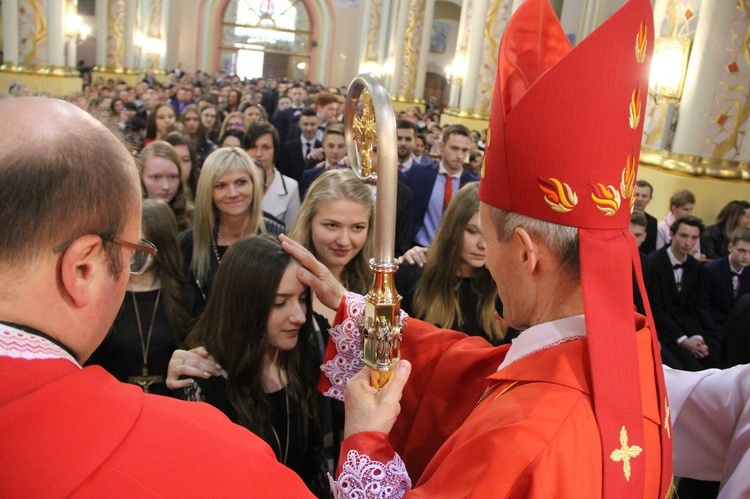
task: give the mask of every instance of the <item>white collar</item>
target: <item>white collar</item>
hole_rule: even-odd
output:
[[[508,366],[512,363],[543,349],[569,341],[586,337],[585,319],[583,314],[535,325],[524,331],[516,338],[512,340],[512,344],[498,370]]]
[[[43,337],[13,328],[4,324],[0,324],[0,357],[7,357],[19,359],[33,360],[66,359],[81,368],[80,364],[69,353],[59,346]]]
[[[447,174],[454,178],[460,179],[462,172],[462,170],[457,171],[459,172],[454,173],[450,173],[444,165],[443,161],[442,160],[439,164],[439,174]]]
[[[686,255],[686,257],[683,261],[679,261],[673,253],[672,250],[671,246],[667,248],[667,253],[669,257],[671,265],[673,266],[677,264],[683,265],[682,264],[686,263],[687,259],[688,259]]]

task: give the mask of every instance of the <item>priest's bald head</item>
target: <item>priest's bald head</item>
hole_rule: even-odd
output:
[[[132,157],[119,140],[101,123],[77,107],[62,101],[43,98],[13,98],[0,101],[0,217],[0,281],[4,282],[0,295],[0,321],[24,324],[44,332],[68,347],[79,361],[85,360],[103,339],[121,303],[129,275],[128,266],[132,250],[112,241],[117,240],[138,242],[140,238],[140,191],[137,172]]]

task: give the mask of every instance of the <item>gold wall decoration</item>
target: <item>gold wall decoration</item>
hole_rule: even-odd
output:
[[[125,51],[124,40],[125,16],[125,0],[109,0],[108,3],[107,21],[109,33],[107,39],[107,67],[114,70],[118,70],[124,68],[124,55]]]
[[[512,10],[512,0],[490,0],[487,15],[487,21],[485,25],[484,38],[482,49],[481,62],[479,69],[478,84],[474,105],[474,114],[488,116],[489,112],[496,73],[499,43]]]
[[[420,53],[420,47],[424,29],[424,13],[426,5],[426,0],[412,0],[409,11],[407,28],[405,33],[404,56],[404,62],[401,71],[402,76],[399,87],[399,96],[408,99],[413,99],[415,96],[415,90],[417,74],[417,64]]]
[[[379,46],[381,23],[383,5],[382,0],[372,0],[371,3],[370,18],[366,50],[365,55],[365,61],[379,61]]]

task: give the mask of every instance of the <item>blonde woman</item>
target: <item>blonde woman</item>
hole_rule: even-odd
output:
[[[180,234],[180,241],[187,278],[188,309],[194,317],[203,310],[209,294],[213,278],[224,254],[230,245],[246,235],[266,232],[261,206],[262,198],[262,181],[259,170],[244,150],[232,147],[219,149],[209,155],[204,164],[197,187],[195,202],[194,227]]]
[[[309,189],[294,224],[289,231],[289,236],[303,245],[322,263],[328,267],[334,275],[347,289],[358,292],[365,292],[371,283],[372,275],[369,265],[373,250],[373,240],[374,202],[370,186],[361,180],[349,169],[338,169],[326,172],[316,179]],[[315,299],[313,306],[314,311],[326,318],[329,322],[333,322],[333,312]],[[327,333],[327,326],[323,331]]]

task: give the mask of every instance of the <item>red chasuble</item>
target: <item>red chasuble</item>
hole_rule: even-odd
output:
[[[586,339],[575,339],[537,351],[497,371],[508,350],[508,346],[492,347],[482,339],[444,330],[410,318],[401,343],[402,357],[413,363],[413,369],[401,402],[402,410],[389,436],[377,433],[356,434],[344,441],[340,460],[344,462],[349,450],[386,464],[394,458],[394,451],[400,455],[415,486],[405,496],[412,497],[540,497],[600,498],[602,488],[602,448],[591,398],[591,386]],[[650,332],[643,317],[636,316],[640,380],[644,411],[642,418],[646,440],[637,456],[628,459],[645,459],[647,472],[642,498],[658,497],[660,482],[660,422],[656,399]],[[346,304],[342,304],[336,323],[346,320]],[[327,359],[336,355],[336,345],[330,344]],[[331,385],[324,375],[320,388],[326,389]],[[488,387],[493,390],[479,403]]]

